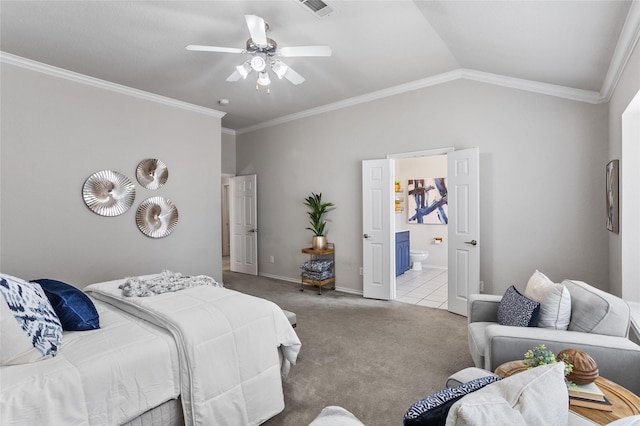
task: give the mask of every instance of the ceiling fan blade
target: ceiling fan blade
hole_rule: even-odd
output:
[[[266,28],[265,24],[264,19],[258,16],[254,15],[245,15],[245,18],[249,32],[254,43],[259,46],[267,46]]]
[[[226,81],[229,82],[233,82],[237,81],[242,78],[241,74],[236,70],[228,77],[227,77]]]
[[[223,47],[212,46],[196,45],[189,45],[185,47],[187,50],[194,51],[218,52],[225,53],[243,53],[244,51],[243,49]]]
[[[295,85],[299,85],[305,81],[305,78],[295,71],[290,67],[289,66],[284,76],[288,80]]]
[[[330,46],[293,46],[289,47],[283,47],[279,48],[278,53],[280,56],[287,57],[318,56],[331,56],[332,52]]]

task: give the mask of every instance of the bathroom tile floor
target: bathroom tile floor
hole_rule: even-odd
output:
[[[424,267],[421,271],[410,270],[401,275],[396,278],[396,300],[400,302],[442,309],[448,309],[448,271],[444,269]]]

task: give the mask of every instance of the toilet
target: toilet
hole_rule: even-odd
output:
[[[429,254],[428,251],[416,250],[411,249],[410,252],[410,260],[412,264],[411,270],[418,271],[422,270],[422,262],[427,259]]]

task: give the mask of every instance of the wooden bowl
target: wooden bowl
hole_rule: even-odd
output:
[[[565,349],[556,356],[557,361],[561,361],[566,357],[567,362],[573,365],[573,371],[566,376],[567,380],[579,385],[582,385],[591,383],[597,379],[599,375],[599,371],[596,363],[591,356],[584,352],[576,349]]]

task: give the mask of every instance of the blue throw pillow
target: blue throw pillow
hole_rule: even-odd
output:
[[[476,379],[452,388],[446,388],[426,397],[412,405],[405,414],[403,422],[403,426],[428,426],[445,425],[448,413],[452,405],[464,396],[484,387],[496,381],[501,380],[501,377],[493,375]]]
[[[534,301],[524,296],[512,285],[506,291],[502,298],[498,308],[498,323],[502,325],[525,327],[536,327],[538,322],[540,313],[540,303]]]
[[[61,345],[62,337],[62,326],[50,302],[45,295],[40,285],[36,283],[30,283],[18,278],[5,274],[0,274],[0,292],[3,296],[11,312],[21,328],[27,335],[35,349],[44,357],[55,356]]]
[[[77,288],[63,282],[50,279],[40,279],[31,281],[40,284],[62,324],[63,330],[74,331],[79,331],[99,329],[99,315],[91,299],[83,292]]]

